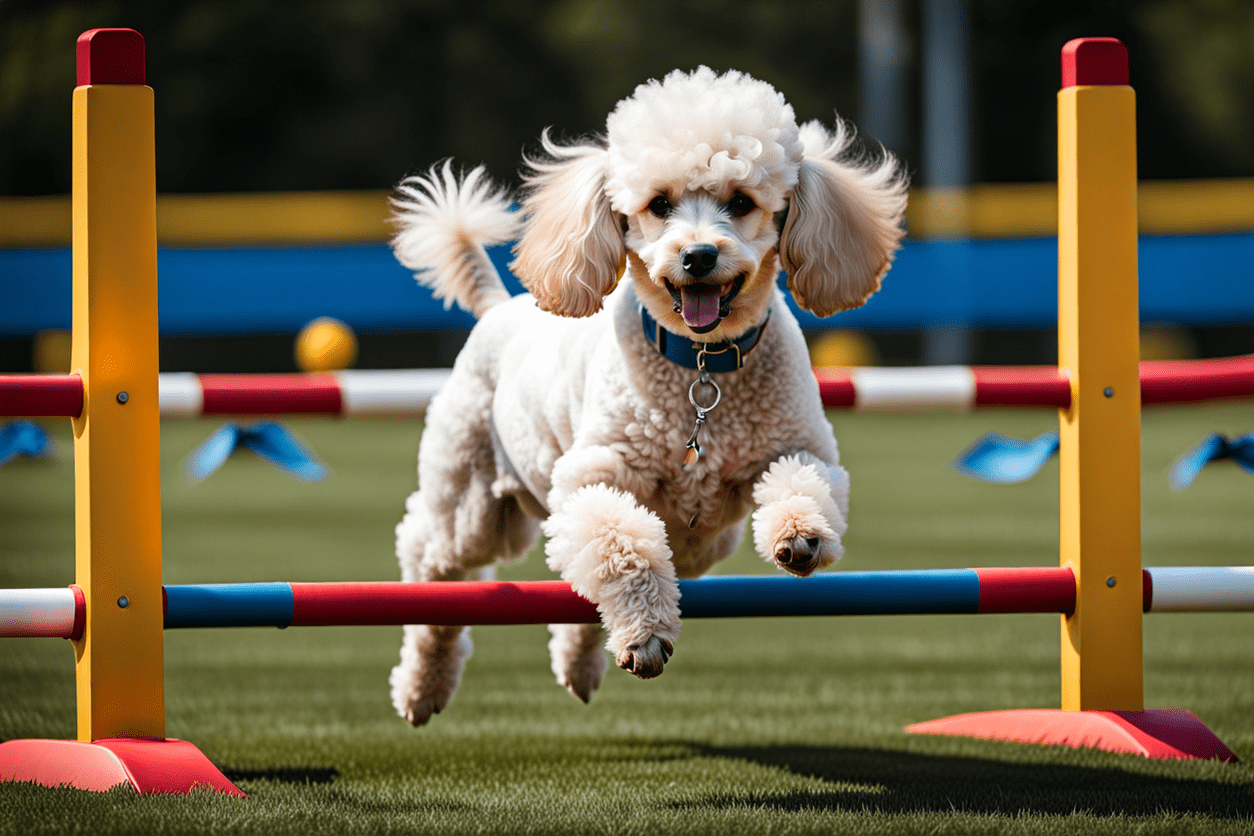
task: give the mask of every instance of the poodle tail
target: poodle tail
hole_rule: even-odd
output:
[[[455,303],[478,318],[494,306],[509,299],[510,295],[486,251],[487,246],[509,242],[517,237],[520,226],[518,213],[511,211],[509,196],[489,181],[481,165],[459,179],[453,174],[451,162],[446,162],[442,169],[432,168],[424,175],[407,177],[398,186],[392,204],[397,231],[390,242],[395,255],[402,265],[414,271],[419,283],[432,290],[436,298],[444,300],[446,309]]]

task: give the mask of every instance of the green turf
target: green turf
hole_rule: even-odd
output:
[[[552,682],[543,627],[479,627],[461,691],[426,729],[409,729],[389,706],[386,679],[399,643],[399,628],[329,628],[172,631],[166,633],[167,734],[194,742],[251,797],[141,797],[124,790],[102,795],[15,785],[0,786],[0,832],[230,833],[1253,833],[1254,825],[1254,697],[1254,614],[1174,614],[1145,618],[1146,705],[1187,707],[1199,714],[1246,763],[1159,762],[1102,753],[903,735],[902,725],[965,711],[1058,705],[1058,628],[1055,616],[1012,616],[714,620],[687,622],[664,676],[645,683],[612,668],[592,704],[584,707]],[[390,534],[413,482],[419,427],[414,421],[290,421],[333,469],[323,484],[299,484],[243,453],[203,484],[190,486],[180,472],[181,459],[215,426],[209,422],[167,422],[162,430],[165,573],[166,582],[395,579]],[[1002,411],[926,416],[832,415],[855,487],[844,569],[870,569],[1047,564],[1057,561],[1057,464],[1022,486],[990,486],[959,476],[951,458],[985,430],[1028,436],[1053,428],[1047,413]],[[1210,431],[1247,432],[1254,414],[1245,404],[1145,411],[1143,485],[1146,565],[1252,564],[1254,479],[1227,462],[1207,469],[1189,491],[1172,493],[1165,478],[1171,460]],[[57,462],[15,462],[0,469],[0,587],[64,585],[73,579],[71,453],[67,427],[57,422]],[[0,737],[74,737],[73,653],[63,640],[0,640]],[[774,572],[745,548],[717,568],[724,573]],[[500,573],[509,579],[549,576],[535,553]]]

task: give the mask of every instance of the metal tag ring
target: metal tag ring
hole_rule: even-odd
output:
[[[713,410],[721,402],[721,390],[714,381],[709,379],[705,380],[697,379],[690,386],[688,396],[691,404],[699,411],[706,412]],[[695,390],[698,385],[704,383],[714,389],[715,398],[713,402],[706,407],[698,403],[695,396]]]

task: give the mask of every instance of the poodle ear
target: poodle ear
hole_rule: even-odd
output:
[[[886,153],[881,161],[843,160],[854,134],[840,121],[832,134],[813,121],[800,129],[805,151],[780,240],[780,261],[789,278],[789,288],[799,305],[821,317],[861,306],[880,286],[904,234],[903,223],[907,199],[907,182],[894,157]]]
[[[626,253],[621,230],[605,194],[608,154],[605,148],[591,144],[558,146],[549,139],[546,131],[541,140],[551,159],[527,161],[531,171],[525,179],[529,190],[522,207],[526,216],[524,231],[514,250],[513,272],[533,295],[542,309],[559,315],[582,317],[599,311],[603,299],[617,284]]]

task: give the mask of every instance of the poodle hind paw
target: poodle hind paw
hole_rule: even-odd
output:
[[[411,700],[394,700],[394,704],[400,716],[415,727],[424,725],[429,721],[433,714],[438,714],[447,702],[447,699],[439,701],[434,697],[419,697]]]
[[[627,647],[616,654],[616,662],[619,667],[642,679],[649,679],[660,675],[666,663],[674,651],[672,642],[652,635],[644,644]]]
[[[441,712],[451,699],[457,687],[457,680],[440,682],[423,675],[422,671],[408,669],[403,663],[393,669],[390,679],[392,687],[392,703],[399,715],[415,727],[425,725],[433,715]]]
[[[459,685],[462,667],[472,648],[469,637],[463,633],[457,640],[442,648],[423,648],[426,652],[419,651],[411,642],[402,647],[402,661],[392,669],[389,677],[392,703],[398,714],[413,726],[425,725],[434,714],[438,714],[448,705]],[[414,628],[406,627],[407,632]]]
[[[590,703],[592,696],[600,685],[601,676],[598,671],[594,675],[588,671],[569,674],[561,683],[569,693],[586,704]]]

